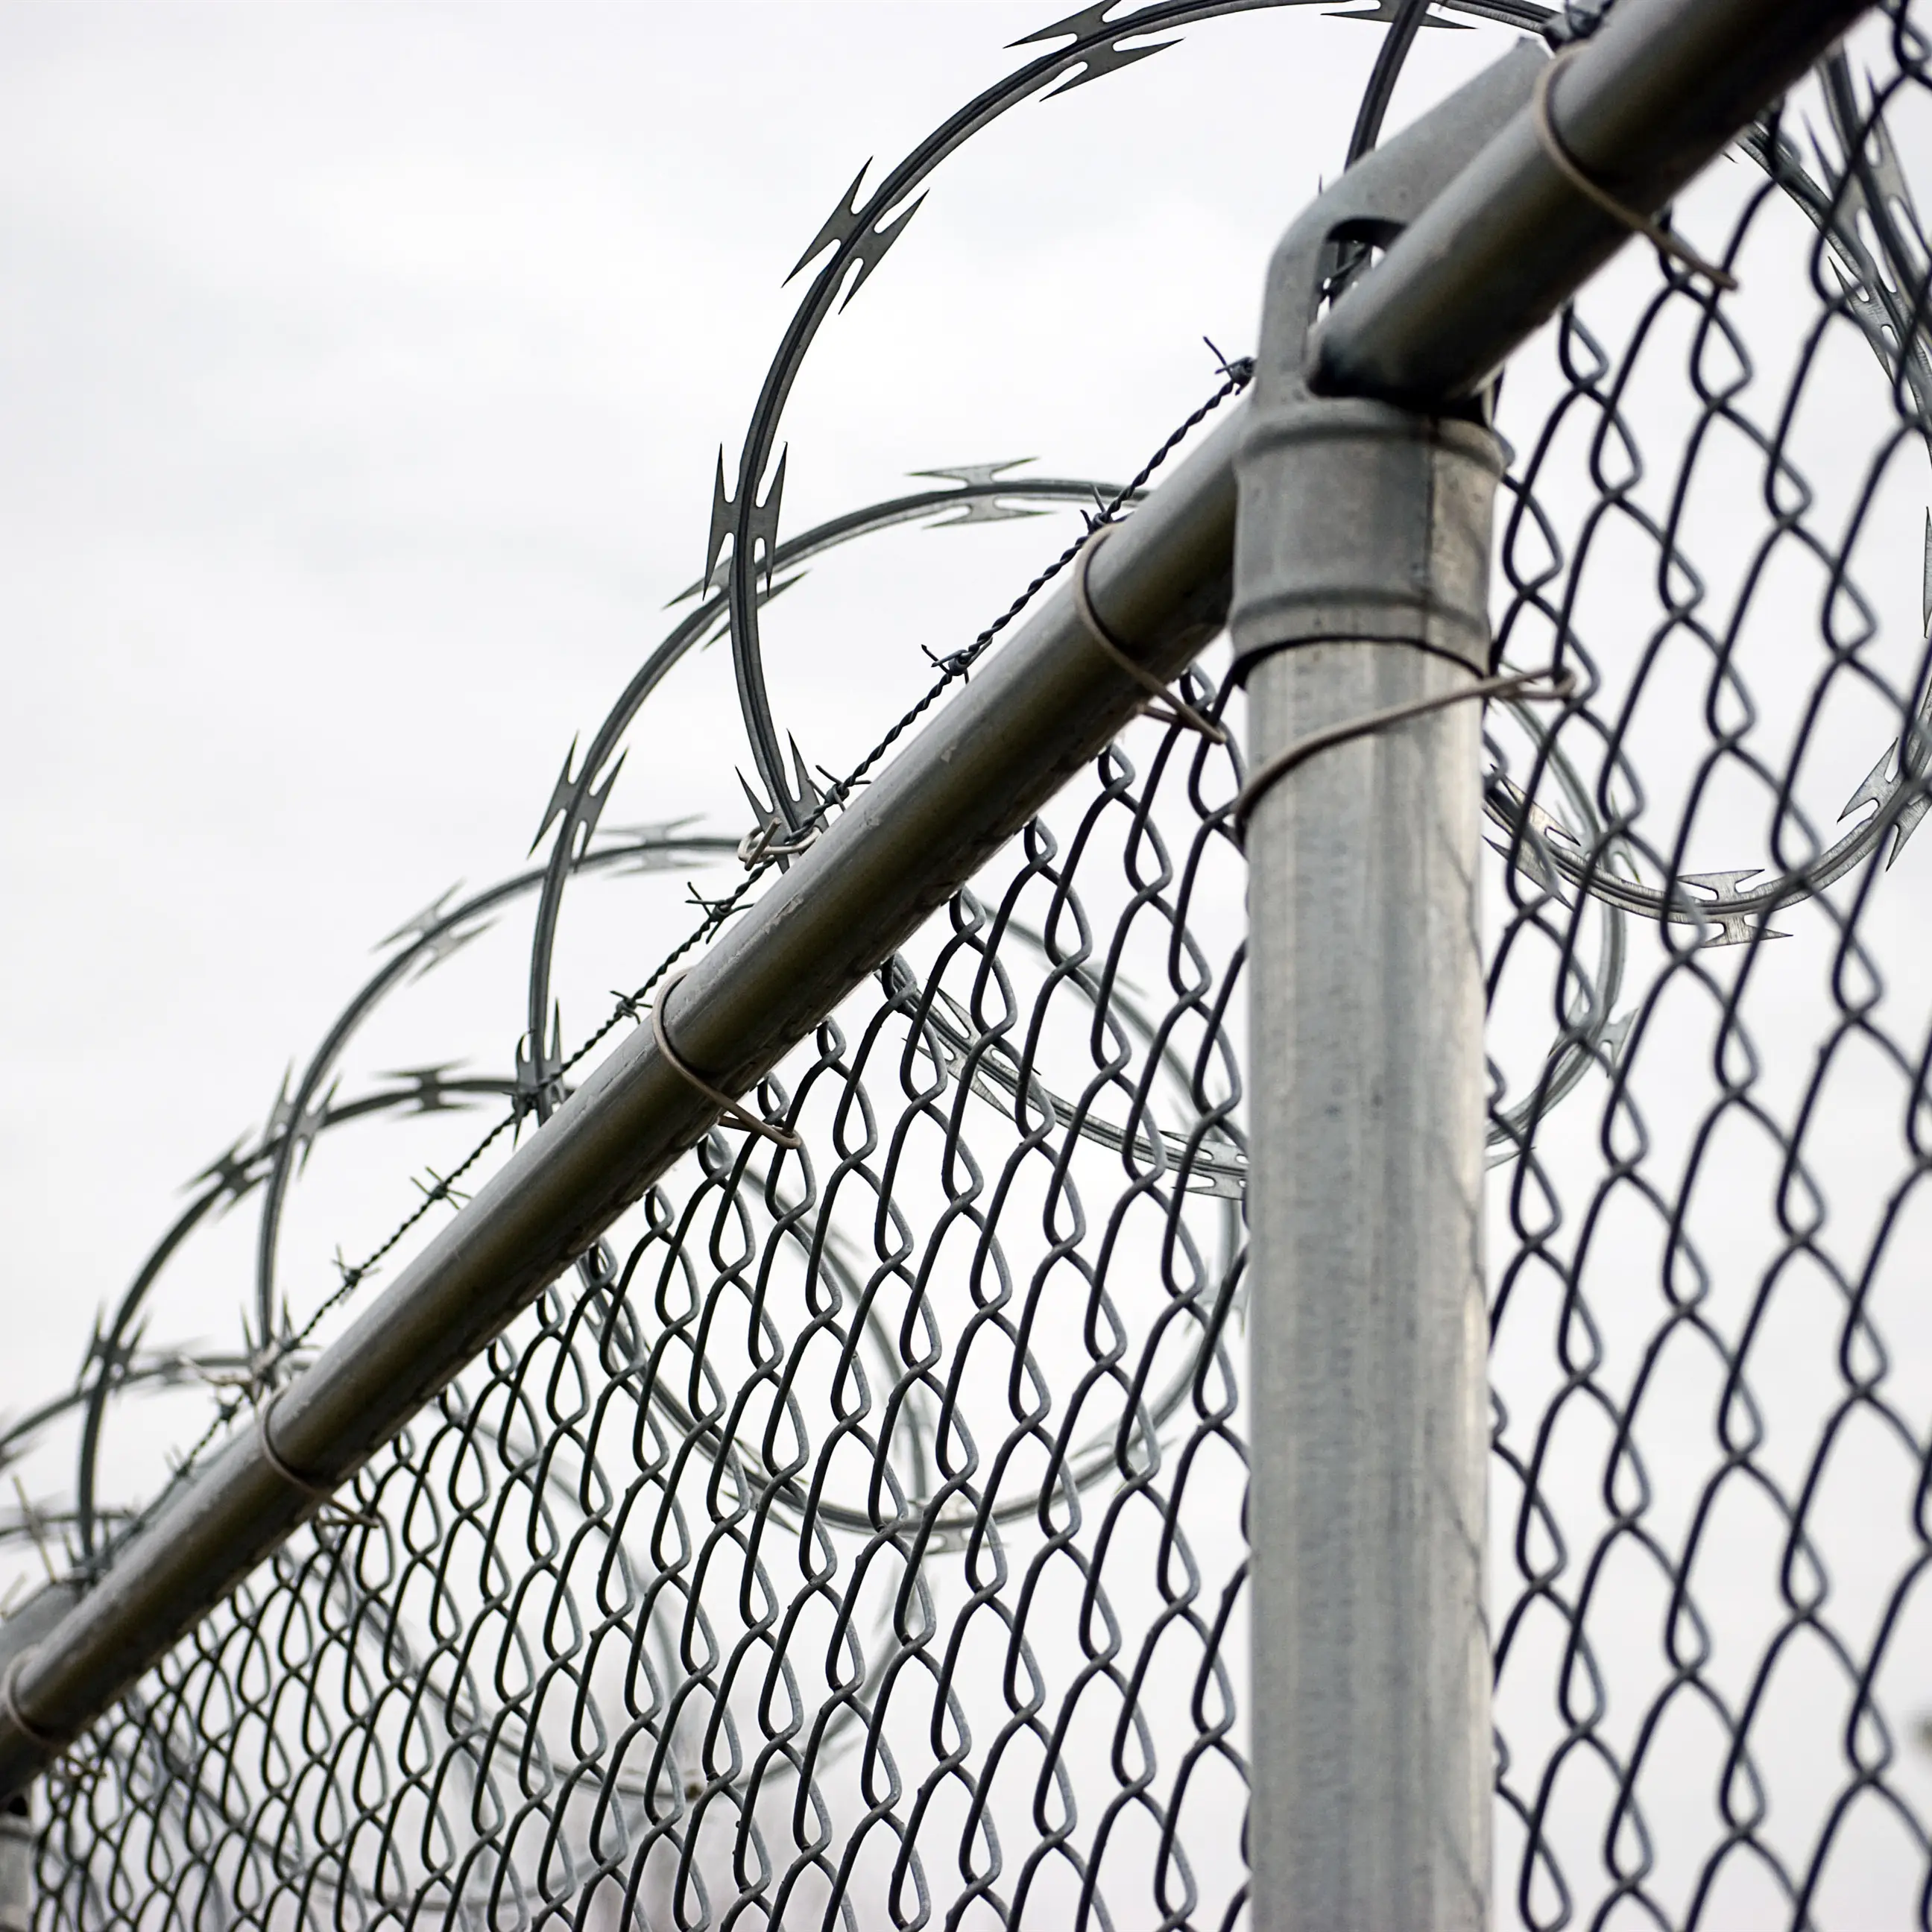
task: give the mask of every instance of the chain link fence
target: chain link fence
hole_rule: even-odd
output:
[[[803,1147],[722,1128],[358,1482],[174,1658],[62,1772],[40,1875],[56,1919],[195,1913],[212,1886],[260,1922],[376,1923],[386,1912],[466,1924],[918,1923],[967,1909],[1058,1921],[1158,1899],[1174,1922],[1223,1918],[1238,1888],[1243,1790],[1235,1725],[1243,1454],[1235,1430],[1241,1167],[1236,1054],[1226,1010],[1237,985],[1240,856],[1214,815],[1234,789],[1227,753],[1148,729],[1107,756],[1079,792],[798,1052],[759,1097]]]
[[[1186,720],[1143,716],[748,1097],[466,1372],[66,1756],[44,1786],[38,1925],[1231,1928],[1245,1918],[1244,862],[1232,825],[1240,754]],[[1498,422],[1515,446],[1498,530],[1498,660],[1576,674],[1561,706],[1494,704],[1487,718],[1492,1413],[1490,1616],[1496,1670],[1498,1919],[1526,1925],[1932,1927],[1932,1286],[1926,1256],[1932,916],[1917,880],[1932,712],[1928,254],[1910,186],[1932,162],[1922,8],[1879,16],[1675,211],[1736,292],[1635,248],[1510,365]],[[586,762],[556,838],[559,879],[614,853]],[[538,1030],[507,1095],[514,1120],[548,1111],[576,1075]],[[292,1349],[264,1324],[236,1366],[216,1429],[239,1426]],[[1215,647],[1180,690],[1238,739],[1241,704]],[[220,1184],[238,1195],[292,1160],[308,1101]],[[775,809],[752,834],[750,887],[800,842]],[[84,1558],[109,1566],[117,1524],[84,1519]],[[661,976],[620,1004],[637,1024]]]
[[[1906,8],[1866,31],[1677,212],[1742,286],[1725,296],[1655,258],[1625,260],[1510,371],[1502,415],[1519,447],[1502,520],[1499,648],[1513,662],[1568,665],[1583,691],[1557,721],[1504,706],[1490,714],[1492,840],[1505,862],[1492,891],[1492,1607],[1499,1736],[1499,1906],[1523,1924],[1902,1925],[1927,1924],[1932,1778],[1932,1593],[1926,1586],[1932,1462],[1932,1288],[1924,1245],[1928,1006],[1922,849],[1932,543],[1927,508],[1927,249],[1909,184],[1930,158],[1922,20]]]

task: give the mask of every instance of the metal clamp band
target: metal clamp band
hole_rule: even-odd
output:
[[[321,1502],[327,1503],[333,1501],[334,1491],[304,1478],[285,1462],[273,1443],[270,1427],[271,1418],[282,1391],[278,1390],[254,1406],[255,1433],[262,1455],[275,1474],[292,1488]]]
[[[1735,290],[1739,284],[1730,272],[1706,260],[1660,224],[1624,203],[1595,182],[1577,162],[1556,130],[1551,115],[1550,91],[1556,74],[1587,44],[1579,42],[1563,49],[1538,72],[1531,100],[1532,124],[1546,155],[1574,188],[1626,227],[1650,240],[1661,252],[1724,290]]]
[[[1070,582],[1076,610],[1088,634],[1120,667],[1150,693],[1151,701],[1144,707],[1148,715],[1161,722],[1194,730],[1215,743],[1227,743],[1228,736],[1224,728],[1192,706],[1129,655],[1098,615],[1092,602],[1088,578],[1091,559],[1114,526],[1104,523],[1096,524],[1077,556],[1071,572]]]
[[[652,1031],[657,1048],[668,1064],[690,1085],[717,1105],[724,1116],[746,1130],[766,1138],[781,1147],[795,1150],[803,1146],[798,1136],[746,1110],[739,1102],[706,1081],[681,1056],[670,1042],[664,1025],[664,1008],[670,991],[686,975],[681,972],[662,982],[650,1009]]]
[[[306,1478],[286,1462],[274,1444],[270,1426],[274,1406],[284,1390],[277,1390],[254,1405],[254,1428],[258,1447],[272,1471],[289,1486],[315,1501],[335,1518],[346,1522],[373,1528],[382,1526],[381,1516],[374,1511],[358,1511],[339,1502],[334,1490]]]
[[[1567,668],[1551,668],[1494,677],[1348,720],[1308,735],[1267,763],[1247,779],[1231,807],[1232,824],[1238,839],[1244,844],[1246,826],[1256,806],[1269,790],[1306,760],[1324,751],[1361,737],[1375,735],[1398,724],[1472,700],[1507,696],[1526,697],[1537,702],[1566,698],[1575,688],[1575,676]],[[1547,688],[1532,690],[1539,683]]]
[[[39,1645],[29,1645],[14,1656],[0,1674],[0,1714],[31,1742],[51,1755],[60,1749],[60,1741],[29,1720],[20,1710],[15,1682],[22,1666],[38,1652]]]

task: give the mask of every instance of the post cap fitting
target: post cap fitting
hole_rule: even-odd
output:
[[[1499,439],[1468,413],[1430,416],[1375,400],[1312,394],[1306,370],[1310,334],[1324,299],[1376,248],[1388,248],[1528,99],[1549,57],[1540,44],[1526,41],[1389,142],[1354,165],[1288,230],[1270,262],[1248,422],[1236,463],[1239,494],[1231,621],[1238,668],[1274,650],[1330,640],[1388,642],[1443,651],[1486,674],[1491,652],[1487,605],[1491,510],[1505,454]]]
[[[1237,458],[1239,494],[1234,597],[1230,621],[1238,658],[1244,663],[1274,650],[1331,639],[1415,644],[1455,656],[1483,675],[1491,656],[1488,604],[1492,506],[1505,455],[1499,438],[1475,422],[1417,415],[1387,404],[1353,398],[1311,400],[1276,410],[1256,409]]]

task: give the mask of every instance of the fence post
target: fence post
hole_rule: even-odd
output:
[[[1342,178],[1288,233],[1271,263],[1255,383],[1240,454],[1232,629],[1249,698],[1250,1006],[1252,1870],[1253,1932],[1480,1932],[1490,1924],[1490,1666],[1484,1618],[1486,1333],[1479,1215],[1483,1167],[1482,964],[1476,895],[1480,826],[1480,706],[1463,701],[1351,733],[1343,728],[1475,686],[1488,673],[1487,572],[1501,447],[1469,402],[1513,347],[1623,242],[1641,215],[1575,184],[1580,167],[1602,168],[1644,214],[1658,207],[1856,17],[1862,0],[1624,0],[1556,88],[1544,52],[1528,43]],[[1387,250],[1313,327],[1340,268]]]
[[[1478,1928],[1487,1924],[1490,1664],[1482,1622],[1485,1333],[1479,1213],[1483,1149],[1481,962],[1476,914],[1480,707],[1460,704],[1330,749],[1260,800],[1250,825],[1252,1300],[1254,1594],[1256,1932],[1292,1927]],[[1466,661],[1421,646],[1354,638],[1316,642],[1262,658],[1249,676],[1251,758],[1257,767],[1315,730],[1474,682]]]
[[[1478,1932],[1489,1924],[1490,1664],[1482,1617],[1485,1336],[1479,1208],[1483,1167],[1482,967],[1476,914],[1480,706],[1463,703],[1335,745],[1270,784],[1268,764],[1315,733],[1476,683],[1488,671],[1487,560],[1500,446],[1480,422],[1436,420],[1377,402],[1312,398],[1301,380],[1303,344],[1340,224],[1403,219],[1526,98],[1545,56],[1525,48],[1353,174],[1293,230],[1274,261],[1240,477],[1233,625],[1249,692],[1252,1356],[1254,1799],[1250,1832],[1255,1932],[1346,1927]]]

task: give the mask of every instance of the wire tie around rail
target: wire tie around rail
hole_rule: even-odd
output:
[[[59,1740],[40,1729],[26,1718],[20,1708],[16,1693],[16,1678],[22,1667],[38,1652],[39,1645],[26,1646],[11,1659],[0,1676],[0,1712],[20,1732],[41,1750],[52,1754],[60,1748]]]
[[[704,1079],[670,1044],[664,1023],[665,1006],[670,991],[686,974],[680,973],[662,982],[650,1009],[652,1030],[655,1042],[663,1058],[686,1082],[718,1106],[724,1117],[746,1130],[766,1138],[781,1147],[795,1150],[802,1147],[802,1140],[791,1132],[748,1111],[739,1102]]]
[[[1156,676],[1133,658],[1100,617],[1092,602],[1088,577],[1091,559],[1114,526],[1103,522],[1096,524],[1076,558],[1070,580],[1076,610],[1090,637],[1137,682],[1150,694],[1150,700],[1144,708],[1147,715],[1165,723],[1186,727],[1221,745],[1228,742],[1226,730],[1186,702]]]
[[[1232,803],[1232,822],[1237,838],[1244,843],[1246,826],[1254,810],[1264,795],[1300,766],[1321,752],[1360,738],[1378,734],[1399,724],[1473,700],[1514,696],[1543,702],[1568,697],[1576,686],[1574,674],[1567,668],[1551,668],[1496,676],[1342,722],[1304,736],[1251,775]]]
[[[271,1426],[272,1413],[284,1390],[278,1390],[253,1406],[257,1445],[272,1471],[288,1486],[318,1502],[324,1510],[343,1522],[369,1527],[380,1527],[382,1519],[374,1513],[354,1510],[338,1502],[335,1490],[306,1478],[286,1462],[274,1444]]]
[[[1587,44],[1579,42],[1562,49],[1539,72],[1532,96],[1532,123],[1544,153],[1574,188],[1629,230],[1649,239],[1659,250],[1693,272],[1702,275],[1720,290],[1735,291],[1739,285],[1730,272],[1705,259],[1659,222],[1629,206],[1605,189],[1582,167],[1557,132],[1552,116],[1550,93],[1556,74]]]

